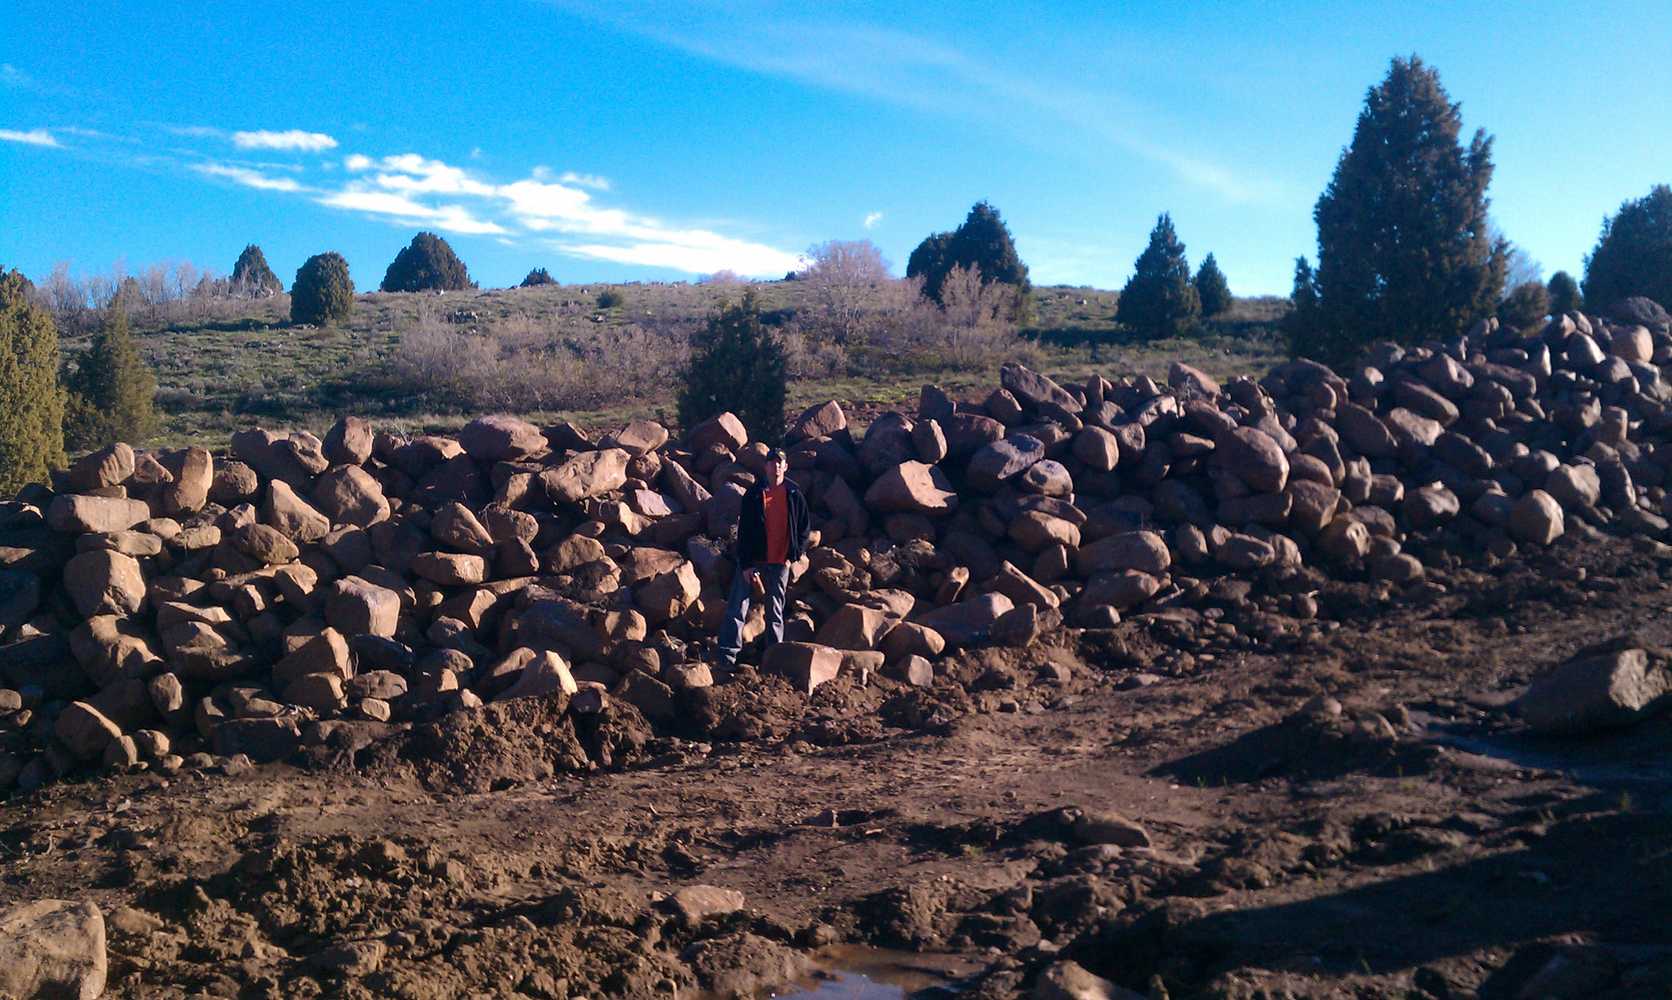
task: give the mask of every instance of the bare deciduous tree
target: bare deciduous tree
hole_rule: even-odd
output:
[[[800,279],[810,287],[823,315],[821,319],[831,339],[842,346],[862,342],[866,317],[876,309],[882,286],[891,281],[889,265],[877,247],[870,240],[852,241],[833,240],[811,247],[807,255],[810,265],[800,273]]]

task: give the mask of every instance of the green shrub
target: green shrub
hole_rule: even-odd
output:
[[[1672,186],[1656,185],[1644,198],[1624,202],[1615,216],[1604,221],[1597,246],[1585,259],[1584,300],[1594,309],[1605,309],[1628,297],[1643,296],[1672,309]]]
[[[284,289],[282,283],[270,268],[260,247],[254,244],[248,244],[236,260],[231,273],[230,283],[235,293],[252,297],[265,297],[283,293]]]
[[[1559,315],[1577,311],[1583,308],[1583,301],[1578,283],[1566,270],[1556,272],[1550,279],[1547,287],[1550,315]]]
[[[1193,328],[1201,315],[1201,305],[1195,288],[1192,284],[1184,245],[1178,239],[1169,214],[1163,213],[1158,219],[1145,250],[1135,261],[1135,273],[1122,290],[1117,305],[1116,321],[1150,340],[1181,335]]]
[[[691,355],[678,405],[681,424],[688,429],[727,410],[737,415],[754,440],[777,444],[784,431],[787,384],[785,348],[780,340],[762,324],[758,299],[752,290],[745,293],[740,304],[727,306],[709,318],[706,329],[692,337]]]
[[[156,380],[141,358],[131,337],[127,313],[129,302],[120,296],[107,310],[102,324],[67,381],[70,394],[65,423],[65,437],[70,448],[76,451],[91,450],[118,441],[139,445],[155,431],[157,421],[154,406]]]
[[[20,272],[0,270],[0,497],[12,497],[26,483],[45,481],[49,470],[65,465],[63,437],[64,396],[59,384],[59,338],[50,313],[32,301],[32,286]]]
[[[1319,315],[1319,303],[1315,272],[1303,255],[1296,259],[1289,311],[1279,323],[1289,343],[1290,353],[1298,357],[1319,357],[1323,332]]]
[[[1544,284],[1538,281],[1527,281],[1514,287],[1499,305],[1497,315],[1501,324],[1513,330],[1523,330],[1542,324],[1550,309],[1550,296]]]
[[[545,268],[537,268],[531,270],[518,287],[524,288],[558,284]]]
[[[1450,101],[1435,71],[1414,57],[1393,60],[1388,76],[1368,93],[1353,135],[1314,211],[1318,231],[1319,361],[1348,358],[1367,342],[1384,339],[1407,343],[1455,338],[1496,308],[1504,280],[1508,244],[1489,235],[1486,191],[1493,172],[1490,137],[1478,130],[1467,147],[1460,146],[1460,106]]]
[[[353,311],[355,291],[346,260],[336,252],[326,252],[309,258],[298,270],[291,291],[291,323],[325,324],[348,317]]]
[[[625,295],[621,290],[614,288],[606,288],[598,294],[596,302],[599,309],[611,309],[623,306],[626,300]]]
[[[431,290],[462,290],[476,287],[469,277],[466,267],[445,240],[434,233],[420,231],[407,247],[403,248],[389,266],[381,286],[381,292],[411,292]]]
[[[1218,266],[1214,255],[1210,252],[1204,259],[1198,270],[1193,282],[1200,304],[1202,317],[1209,318],[1222,314],[1232,306],[1233,297],[1226,278]]]

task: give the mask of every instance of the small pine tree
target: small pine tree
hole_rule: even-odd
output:
[[[355,291],[346,260],[336,252],[327,252],[311,257],[298,269],[291,293],[291,323],[324,324],[347,317],[352,313]]]
[[[616,288],[606,288],[599,293],[596,299],[597,307],[601,309],[612,309],[620,307],[626,303],[625,293],[621,290]]]
[[[996,282],[1014,286],[1018,290],[1017,309],[1026,311],[1031,294],[1031,284],[1027,267],[1016,251],[1011,233],[995,207],[984,200],[974,205],[961,225],[953,232],[932,234],[916,248],[908,259],[907,278],[923,277],[923,295],[941,304],[941,289],[948,275],[957,267],[978,269],[986,283]]]
[[[1550,309],[1550,297],[1545,285],[1538,281],[1529,281],[1516,285],[1498,306],[1497,315],[1501,324],[1512,330],[1523,330],[1542,324]]]
[[[231,273],[230,283],[234,293],[255,298],[261,298],[284,293],[283,284],[270,268],[260,247],[254,244],[248,244],[236,260]]]
[[[382,292],[412,292],[430,290],[462,290],[476,287],[469,277],[466,267],[446,241],[434,233],[420,231],[410,244],[399,252],[388,268],[381,286]]]
[[[1117,305],[1117,322],[1149,339],[1182,335],[1193,327],[1201,315],[1201,304],[1191,280],[1184,244],[1178,239],[1169,215],[1163,212],[1151,233],[1148,246],[1135,262],[1135,273],[1122,290]]]
[[[1292,291],[1290,298],[1290,310],[1281,321],[1282,328],[1288,339],[1291,353],[1295,357],[1318,358],[1324,345],[1319,313],[1319,300],[1315,273],[1305,256],[1296,258]]]
[[[1552,275],[1547,286],[1550,314],[1557,316],[1583,309],[1583,301],[1578,283],[1565,269]]]
[[[68,380],[70,397],[64,429],[68,445],[77,452],[94,449],[118,441],[139,445],[155,431],[156,421],[154,402],[156,383],[153,375],[140,356],[130,333],[127,311],[130,302],[120,296],[107,310],[102,324]]]
[[[0,269],[0,497],[12,497],[25,484],[45,481],[49,470],[65,466],[63,436],[64,396],[59,383],[59,337],[50,313],[34,302],[31,283],[19,272]]]
[[[761,323],[760,308],[755,293],[750,289],[739,304],[727,306],[709,318],[706,329],[693,337],[692,352],[679,401],[679,414],[682,425],[688,428],[728,410],[737,415],[754,439],[776,444],[782,437],[785,421],[786,361],[783,343]]]
[[[1672,186],[1656,185],[1645,198],[1624,201],[1616,215],[1604,221],[1598,243],[1590,255],[1585,258],[1584,298],[1594,309],[1605,309],[1628,297],[1643,296],[1672,309]]]
[[[519,285],[524,288],[558,284],[544,267],[531,270]]]
[[[1232,306],[1233,298],[1225,276],[1218,266],[1214,255],[1210,252],[1203,260],[1193,281],[1200,302],[1202,317],[1209,318],[1222,314]]]
[[[1456,338],[1496,308],[1503,287],[1508,244],[1489,233],[1487,188],[1492,176],[1491,138],[1479,129],[1466,147],[1459,142],[1462,125],[1459,105],[1451,102],[1436,72],[1414,56],[1393,60],[1386,78],[1368,92],[1352,138],[1314,210],[1318,231],[1318,263],[1315,276],[1324,335],[1342,341],[1327,348],[1331,358],[1346,358],[1367,342],[1384,339],[1407,343]]]

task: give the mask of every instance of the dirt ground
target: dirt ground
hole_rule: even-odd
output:
[[[1672,723],[1664,716],[1612,734],[1567,741],[1526,737],[1507,704],[1532,678],[1583,647],[1627,633],[1672,646],[1672,563],[1620,541],[1564,541],[1548,552],[1500,563],[1435,555],[1427,582],[1401,594],[1345,582],[1319,592],[1320,619],[1301,622],[1219,591],[1200,607],[1131,619],[1113,630],[1055,635],[1032,648],[966,655],[928,692],[845,677],[808,699],[750,673],[682,708],[687,730],[656,734],[631,710],[583,732],[531,702],[448,720],[385,743],[315,755],[306,765],[118,777],[61,785],[0,805],[0,902],[49,896],[95,899],[109,921],[111,997],[744,996],[808,976],[822,947],[860,944],[964,958],[956,989],[980,996],[1029,995],[1041,970],[1064,957],[1148,996],[1672,997]],[[679,913],[671,894],[698,883],[742,891],[743,909],[699,920]],[[588,746],[617,765],[579,777],[565,772]]]

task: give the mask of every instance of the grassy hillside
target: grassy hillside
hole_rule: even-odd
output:
[[[231,431],[243,426],[303,427],[321,431],[341,413],[360,413],[389,428],[446,431],[484,410],[504,410],[602,428],[642,414],[671,421],[687,337],[722,303],[742,296],[738,285],[634,283],[622,285],[565,285],[434,294],[362,294],[350,321],[328,328],[289,326],[287,298],[176,305],[176,315],[140,313],[133,317],[137,341],[157,376],[163,423],[158,443],[222,445]],[[1284,306],[1282,299],[1239,300],[1231,312],[1207,325],[1200,339],[1134,343],[1114,327],[1116,292],[1087,288],[1037,288],[1034,326],[975,356],[952,360],[933,348],[823,342],[809,319],[817,310],[809,290],[798,281],[751,285],[770,319],[782,323],[792,350],[791,408],[832,397],[866,410],[913,401],[922,383],[935,382],[955,391],[983,390],[995,384],[999,364],[1014,357],[1062,379],[1141,372],[1160,377],[1172,359],[1188,361],[1221,376],[1264,369],[1281,355],[1274,325]],[[620,293],[621,305],[600,309],[597,300],[606,287]],[[68,336],[65,357],[74,357],[86,341]]]

